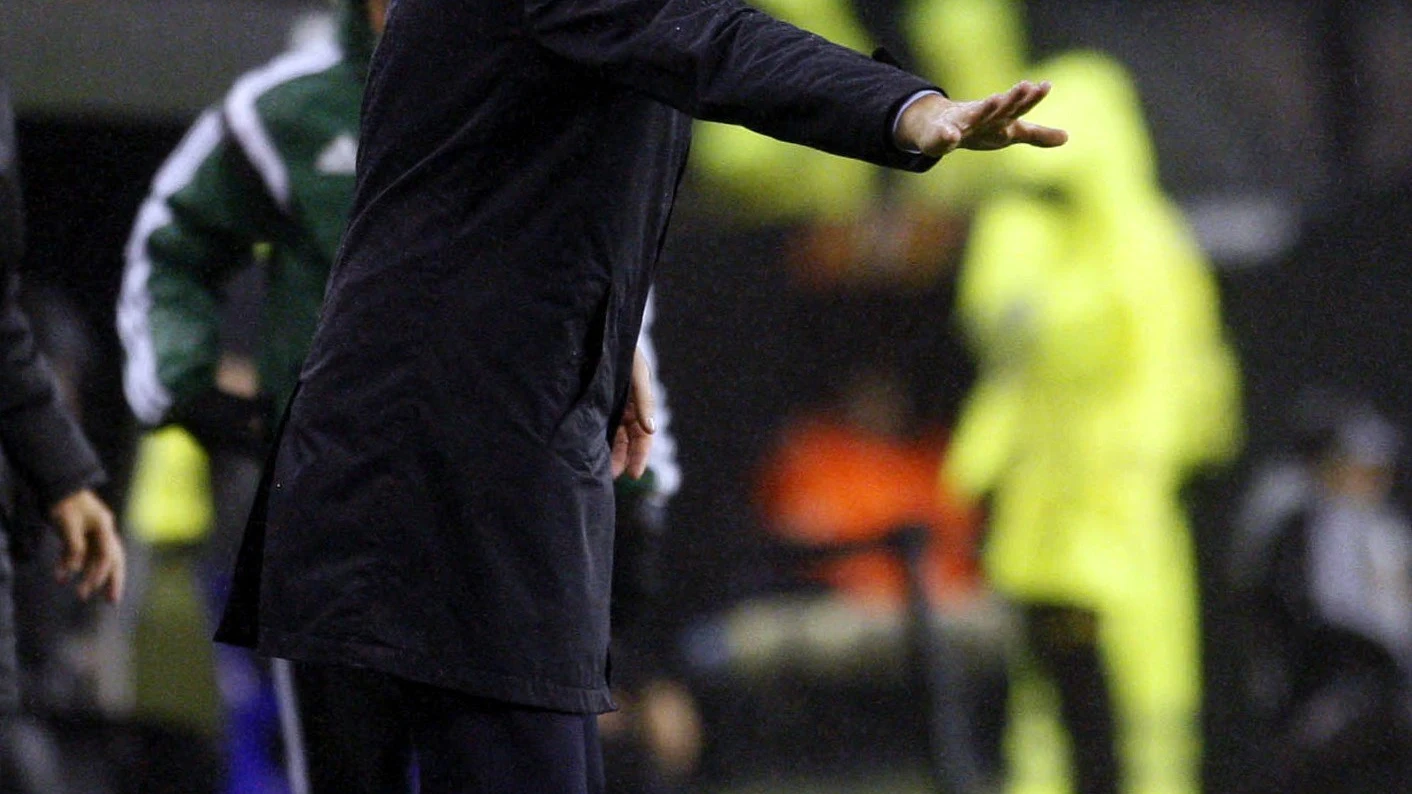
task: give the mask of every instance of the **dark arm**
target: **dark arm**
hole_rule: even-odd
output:
[[[6,459],[36,491],[46,509],[72,493],[99,484],[104,476],[96,455],[83,437],[76,423],[61,408],[51,370],[37,350],[28,321],[19,308],[17,267],[22,250],[20,199],[12,118],[5,83],[0,79],[0,446]]]
[[[13,467],[33,489],[64,546],[55,574],[60,582],[73,580],[80,599],[100,591],[112,603],[121,598],[125,576],[125,556],[111,511],[92,489],[105,479],[97,456],[74,421],[61,407],[54,376],[37,349],[28,321],[17,305],[18,279],[16,271],[22,251],[20,199],[16,160],[14,130],[6,82],[0,76],[0,454],[0,463]]]
[[[903,103],[919,91],[935,88],[924,80],[775,19],[736,0],[525,0],[526,16],[533,36],[543,47],[568,60],[596,69],[611,80],[630,86],[695,117],[706,120],[740,124],[772,137],[896,168],[925,171],[936,159],[902,152],[893,139],[892,123]]]

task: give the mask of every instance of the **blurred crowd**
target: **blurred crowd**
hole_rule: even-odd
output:
[[[1069,130],[1070,144],[1054,152],[955,153],[927,178],[906,179],[727,126],[699,125],[688,183],[693,196],[642,335],[671,397],[647,476],[618,484],[614,676],[622,709],[602,720],[611,792],[717,791],[761,779],[785,792],[801,780],[879,778],[911,791],[1034,794],[1267,794],[1412,791],[1412,529],[1400,480],[1405,407],[1318,366],[1285,373],[1304,390],[1260,394],[1244,375],[1221,274],[1162,184],[1143,97],[1128,67],[1092,48],[1032,54],[1021,0],[754,0],[761,9],[865,53],[876,49],[961,96],[977,96],[1032,76],[1056,85],[1034,120]],[[116,609],[82,604],[48,577],[59,543],[42,535],[14,555],[23,705],[0,736],[0,794],[302,794],[296,696],[338,699],[285,667],[209,641],[266,450],[305,353],[352,196],[361,91],[386,8],[382,0],[339,0],[336,10],[299,29],[287,52],[241,76],[194,121],[133,209],[115,311],[127,407],[120,418],[84,402],[105,362],[97,329],[64,289],[27,281],[22,301],[67,409],[88,428],[123,428],[106,497],[116,506],[129,557],[130,590]],[[743,390],[717,360],[692,354],[684,328],[720,331],[726,322],[679,315],[733,310],[683,298],[680,291],[731,279],[738,259],[774,274],[742,321],[771,376],[808,384],[806,401]],[[709,576],[733,570],[726,592],[683,597],[704,523],[753,538],[718,549]],[[676,505],[709,468],[737,483],[687,510]],[[695,367],[729,390],[729,399],[680,386]],[[332,704],[351,726],[379,718],[366,704]],[[748,445],[691,441],[742,427],[753,432]],[[802,365],[764,337],[795,333]]]

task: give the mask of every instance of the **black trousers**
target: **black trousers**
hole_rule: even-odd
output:
[[[604,785],[596,715],[571,714],[521,707],[416,683],[368,670],[276,661],[293,794],[537,794],[602,794]]]
[[[1054,681],[1059,694],[1061,718],[1070,736],[1076,794],[1118,794],[1120,781],[1113,700],[1099,645],[1099,617],[1094,612],[1073,606],[1053,604],[1027,604],[1024,608],[1025,633],[1030,652],[1042,671]]]

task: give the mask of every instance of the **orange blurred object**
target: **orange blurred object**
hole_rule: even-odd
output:
[[[967,223],[961,216],[908,206],[888,205],[870,211],[857,218],[819,220],[799,227],[792,233],[787,244],[785,261],[797,283],[806,287],[825,291],[845,287],[867,287],[923,290],[934,285],[954,268],[966,239]]]
[[[934,602],[954,601],[975,593],[980,582],[975,550],[979,523],[976,513],[959,499],[938,491],[937,471],[946,442],[938,437],[914,442],[819,418],[804,420],[787,432],[762,474],[761,504],[768,529],[783,540],[800,545],[824,546],[880,539],[901,526],[923,524],[932,530],[924,565],[925,589]],[[904,603],[906,591],[905,571],[900,560],[889,551],[864,552],[818,564],[813,573],[838,590],[870,606],[897,607]]]

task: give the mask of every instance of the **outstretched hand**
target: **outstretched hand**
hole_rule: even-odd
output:
[[[655,427],[655,397],[653,393],[651,373],[647,363],[641,352],[637,351],[634,356],[628,399],[621,422],[616,432],[611,452],[612,476],[616,478],[626,472],[631,478],[640,478],[646,470],[648,455]]]
[[[957,149],[995,150],[1019,143],[1049,148],[1061,145],[1069,138],[1065,131],[1028,122],[1021,118],[1047,96],[1052,86],[1047,82],[1036,83],[1022,81],[1007,91],[974,101],[954,101],[940,95],[929,95],[915,102],[905,110],[898,121],[896,136],[898,145],[909,151],[919,151],[932,157],[941,157]]]
[[[125,577],[125,554],[116,530],[115,518],[108,507],[93,490],[83,489],[67,496],[50,509],[50,520],[63,541],[64,551],[54,575],[61,583],[77,577],[76,587],[79,597],[85,600],[94,593],[101,591],[108,602],[116,603],[122,596]]]

